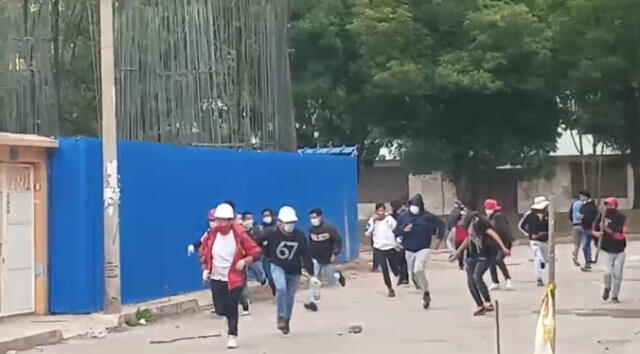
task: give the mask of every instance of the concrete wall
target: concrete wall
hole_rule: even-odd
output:
[[[358,185],[359,198],[359,202],[364,203],[368,203],[387,202],[396,199],[407,199],[408,195],[408,178],[409,172],[396,161],[382,161],[377,163],[372,167],[362,166],[360,169]]]
[[[570,204],[573,199],[571,184],[571,173],[568,159],[558,159],[556,166],[555,176],[549,180],[541,179],[529,181],[518,181],[518,213],[522,214],[528,210],[533,200],[536,196],[543,195],[547,196],[554,195],[556,202],[556,211],[565,211],[569,209]],[[630,209],[633,204],[634,187],[633,184],[633,170],[629,164],[627,167],[627,198],[619,198],[621,209]]]
[[[444,178],[443,178],[441,173],[438,172],[426,175],[409,175],[409,197],[419,193],[423,194],[426,209],[437,215],[443,215],[448,214],[453,207],[456,197],[456,191],[455,187],[451,182]]]

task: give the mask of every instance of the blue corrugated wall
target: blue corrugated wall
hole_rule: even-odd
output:
[[[306,231],[308,227],[307,211],[314,207],[323,207],[327,218],[341,230],[345,243],[341,262],[358,257],[359,247],[357,208],[356,158],[320,155],[300,155],[291,153],[243,151],[192,147],[140,142],[122,142],[118,144],[121,182],[121,236],[122,294],[124,303],[133,303],[201,289],[200,269],[197,256],[186,257],[186,246],[200,236],[205,228],[207,211],[223,200],[230,199],[235,201],[240,211],[248,210],[258,214],[265,207],[276,209],[285,204],[293,205],[299,211],[300,227]],[[103,269],[102,164],[100,139],[65,138],[60,140],[60,148],[53,151],[50,175],[50,241],[49,245],[50,306],[52,313],[84,313],[102,310],[104,299]]]

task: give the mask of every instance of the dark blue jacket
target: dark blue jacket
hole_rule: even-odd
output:
[[[425,210],[422,196],[419,194],[409,200],[409,206],[414,205],[419,207],[420,211],[415,215],[410,212],[406,212],[399,217],[397,227],[394,233],[397,237],[402,237],[402,246],[407,250],[411,252],[416,252],[421,250],[430,248],[432,236],[436,234],[440,237],[444,237],[445,231],[445,224],[435,215]],[[410,224],[413,226],[410,232],[404,232],[405,227]]]

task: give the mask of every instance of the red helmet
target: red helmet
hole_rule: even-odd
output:
[[[213,208],[215,209],[211,209],[208,213],[208,220],[210,221],[214,221],[215,219],[215,210],[217,209]]]
[[[486,199],[484,203],[484,208],[488,210],[494,211],[498,211],[502,209],[501,208],[498,203],[495,199]]]
[[[610,198],[606,198],[604,202],[605,206],[606,206],[613,209],[617,209],[619,206],[619,202],[617,198],[615,197],[608,197]]]

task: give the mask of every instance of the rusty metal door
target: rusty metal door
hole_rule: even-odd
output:
[[[0,316],[4,316],[34,312],[35,306],[35,284],[34,265],[35,261],[34,234],[34,204],[33,167],[29,165],[1,163],[0,168]]]

